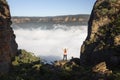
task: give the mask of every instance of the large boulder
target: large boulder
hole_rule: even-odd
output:
[[[12,22],[11,23],[11,18],[8,4],[7,4],[6,0],[0,0],[0,74],[3,74],[8,72],[10,67],[11,62],[11,58],[14,57],[17,52],[17,47],[18,47],[15,41],[15,36],[13,31],[11,27],[10,26]]]
[[[117,68],[120,64],[120,0],[97,0],[92,11],[88,24],[88,35],[81,48],[81,54],[80,59],[81,65],[85,66],[86,65],[93,66],[101,62],[106,62],[106,63],[108,67],[117,66]]]

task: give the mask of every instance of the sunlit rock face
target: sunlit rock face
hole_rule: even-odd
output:
[[[12,22],[11,23],[11,18],[8,4],[7,4],[6,0],[0,0],[0,74],[3,74],[8,72],[10,67],[11,62],[11,58],[17,53],[17,45],[15,41],[15,36],[11,27],[10,26]]]
[[[81,65],[87,65],[92,66],[104,61],[106,62],[108,66],[113,67],[111,66],[116,66],[120,65],[120,0],[97,0],[92,11],[88,24],[88,34],[86,39],[83,44],[81,48],[81,55],[80,57]]]

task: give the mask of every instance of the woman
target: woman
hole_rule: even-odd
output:
[[[65,49],[67,48],[63,49],[64,53],[63,56],[63,60],[67,60],[67,49]]]

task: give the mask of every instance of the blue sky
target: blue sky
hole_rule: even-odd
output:
[[[94,4],[96,0],[7,0],[9,5],[10,5],[10,9],[12,17],[13,16],[52,16],[63,15],[67,15],[82,14],[90,14]]]

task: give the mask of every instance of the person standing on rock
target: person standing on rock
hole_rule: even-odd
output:
[[[64,52],[63,56],[63,60],[67,60],[67,49],[65,47],[63,50]]]

